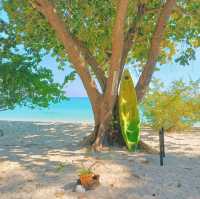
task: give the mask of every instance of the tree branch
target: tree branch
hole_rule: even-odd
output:
[[[87,62],[91,67],[93,71],[96,76],[96,77],[99,82],[102,89],[103,90],[105,89],[106,79],[105,74],[104,76],[104,72],[101,68],[99,62],[98,64],[95,58],[94,58],[88,48],[86,48],[84,42],[80,41],[79,39],[74,37],[74,41],[75,41],[81,53],[84,57]]]
[[[156,64],[156,62],[160,52],[160,44],[163,37],[164,31],[168,20],[174,7],[176,6],[176,0],[167,0],[159,16],[154,34],[153,34],[151,42],[151,46],[149,50],[149,53],[147,62],[145,65],[138,82],[136,86],[136,89],[138,101],[141,101],[151,80]]]
[[[145,4],[143,4],[139,3],[138,6],[137,10],[136,19],[130,26],[130,28],[127,33],[125,37],[124,45],[123,50],[121,63],[122,69],[123,71],[123,66],[125,65],[126,59],[131,48],[133,46],[134,38],[137,35],[138,31],[138,26],[141,18],[145,13]]]
[[[157,7],[159,8],[154,8],[150,9],[146,8],[145,10],[145,14],[153,13],[158,12],[160,12],[161,8],[162,7]]]
[[[108,99],[111,100],[112,100],[113,96],[114,98],[117,92],[119,81],[119,72],[121,65],[122,54],[123,50],[124,42],[124,32],[125,20],[127,12],[128,6],[128,0],[119,0],[118,6],[116,19],[115,22],[113,29],[112,38],[112,54],[111,59],[109,72],[109,76],[107,80],[106,87],[106,91],[105,96],[111,99]]]
[[[81,53],[79,51],[79,47],[76,42],[73,38],[70,33],[67,29],[64,23],[60,18],[57,13],[56,10],[52,4],[47,0],[36,0],[33,2],[32,0],[32,5],[40,12],[44,15],[47,20],[52,28],[53,28],[58,38],[62,43],[63,44],[71,62],[82,80],[85,88],[92,103],[94,103],[98,101],[101,96],[97,89],[97,87],[91,76],[87,67],[87,63],[85,59]]]
[[[145,3],[142,3],[140,2],[137,7],[136,20],[134,20],[126,34],[125,37],[123,50],[121,64],[122,68],[121,71],[123,71],[123,66],[125,65],[126,59],[130,50],[133,45],[134,39],[135,38],[138,32],[138,27],[141,17],[145,15],[153,12],[157,12],[161,10],[161,7],[157,8],[155,8],[149,9],[145,7]],[[108,60],[106,62],[110,61],[110,60],[112,53],[111,53]]]
[[[84,57],[87,62],[91,67],[96,77],[100,84],[102,91],[104,91],[106,82],[106,78],[105,74],[100,65],[90,51],[86,46],[86,44],[82,41],[76,37],[72,36],[77,45],[79,49],[79,50]],[[72,15],[71,0],[67,2],[68,8],[69,13]],[[68,32],[70,32],[69,29]]]

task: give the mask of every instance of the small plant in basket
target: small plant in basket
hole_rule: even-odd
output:
[[[83,166],[78,172],[79,178],[79,182],[86,190],[90,190],[95,188],[100,184],[99,179],[99,175],[95,174],[92,170],[92,167],[95,165],[93,164],[88,168]]]

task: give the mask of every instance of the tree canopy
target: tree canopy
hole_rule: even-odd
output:
[[[40,57],[39,59],[32,54],[27,52],[23,52],[20,46],[16,45],[15,35],[8,35],[5,28],[7,25],[4,21],[0,21],[0,25],[1,32],[0,37],[0,110],[13,109],[17,105],[23,105],[31,107],[39,106],[40,107],[47,107],[51,103],[55,103],[61,100],[65,99],[65,94],[63,90],[63,86],[58,84],[59,83],[54,83],[52,71],[44,67],[39,66]]]
[[[116,15],[117,0],[104,0],[100,1],[92,0],[75,0],[71,1],[53,0],[49,2],[54,4],[57,13],[65,24],[66,28],[75,39],[83,45],[88,48],[92,55],[96,58],[99,65],[106,69],[112,49],[112,29]],[[26,48],[38,54],[45,51],[57,57],[57,61],[61,61],[67,60],[66,53],[63,46],[55,36],[55,33],[49,25],[46,19],[35,9],[37,5],[37,1],[31,0],[3,0],[3,8],[8,13],[9,19],[9,34],[14,33],[19,44],[23,44]],[[182,64],[187,64],[188,60],[194,57],[194,48],[200,46],[200,38],[199,34],[200,30],[200,16],[198,12],[200,8],[200,2],[195,0],[189,1],[177,1],[176,7],[173,11],[170,18],[165,31],[161,46],[161,53],[158,62],[164,63],[172,59],[174,54],[178,52],[179,56],[176,60]],[[139,66],[143,67],[148,58],[148,53],[151,46],[151,38],[156,26],[156,22],[160,12],[164,5],[165,1],[151,1],[145,0],[141,1],[129,1],[125,27],[126,37],[132,31],[138,31],[134,39],[134,44],[131,48],[129,55],[129,59],[127,59],[127,63],[134,62]],[[184,43],[184,48],[180,49],[180,43]],[[139,3],[142,3],[139,10],[138,9]]]
[[[62,68],[67,61],[71,62],[69,55],[63,44],[56,35],[58,34],[49,22],[49,19],[44,18],[44,11],[42,11],[42,4],[53,5],[54,10],[59,17],[59,20],[63,22],[65,27],[65,34],[68,33],[78,47],[81,55],[85,57],[86,61],[91,73],[96,75],[98,80],[105,83],[105,77],[108,76],[108,72],[112,50],[112,38],[113,28],[115,20],[118,1],[114,0],[104,0],[100,1],[92,0],[55,1],[23,0],[3,0],[2,7],[7,12],[9,19],[9,27],[6,33],[15,35],[17,44],[24,45],[26,50],[30,51],[36,55],[41,57],[48,53],[55,57]],[[195,58],[195,48],[199,47],[200,43],[200,16],[198,12],[200,6],[200,2],[196,0],[186,1],[180,1],[176,0],[176,5],[171,14],[160,42],[160,47],[161,51],[156,61],[161,64],[172,61],[176,54],[176,61],[184,65],[188,64],[190,60]],[[157,25],[157,21],[163,10],[165,1],[153,1],[144,0],[140,1],[129,1],[125,22],[125,44],[123,53],[128,54],[125,58],[127,64],[132,64],[137,67],[142,71],[149,59],[152,59],[155,53],[153,48],[157,48],[155,44],[152,44],[152,39]],[[158,40],[160,32],[154,38]],[[153,70],[156,70],[154,65]]]

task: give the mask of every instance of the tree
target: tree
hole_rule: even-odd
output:
[[[157,80],[152,81],[152,85],[150,90],[146,96],[142,104],[147,124],[151,126],[153,129],[158,130],[162,127],[164,127],[166,131],[180,131],[185,130],[191,127],[200,120],[200,80],[192,81],[192,80],[187,84],[182,81],[184,80],[173,81],[169,89],[165,89],[163,83]]]
[[[60,101],[66,99],[65,94],[63,90],[63,86],[53,82],[53,75],[51,70],[45,68],[38,65],[40,60],[34,56],[30,54],[29,55],[18,52],[15,40],[15,37],[12,37],[2,30],[1,32],[0,39],[1,43],[0,44],[0,111],[2,111],[10,109],[14,109],[16,105],[20,105],[27,106],[33,108],[37,106],[42,107],[47,107],[51,103],[55,103]],[[5,21],[0,21],[0,29],[5,29],[6,25]]]
[[[200,30],[200,23],[198,11],[200,7],[200,2],[195,0],[188,1],[170,0],[162,1],[138,0],[134,1],[122,0],[103,0],[99,1],[93,0],[75,0],[71,1],[55,0],[3,0],[3,8],[8,13],[10,31],[14,32],[18,42],[23,45],[29,50],[36,55],[41,56],[41,52],[50,53],[55,56],[62,66],[68,60],[80,77],[86,90],[91,103],[94,114],[95,126],[94,132],[90,140],[95,150],[98,150],[107,141],[110,135],[109,127],[115,111],[119,84],[124,66],[128,64],[134,63],[140,71],[140,77],[136,87],[138,101],[140,102],[144,96],[156,67],[156,63],[165,63],[172,59],[180,47],[180,43],[186,43],[184,51],[178,54],[182,55],[177,58],[177,62],[187,63],[187,61],[194,57],[194,48],[198,47],[200,42],[199,34]],[[99,83],[100,89],[97,88]]]

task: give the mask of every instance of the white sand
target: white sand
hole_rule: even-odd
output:
[[[79,147],[79,141],[92,130],[91,124],[44,123],[34,122],[6,122],[0,121],[0,129],[3,129],[5,135],[0,138],[0,199],[70,199],[74,198],[91,199],[129,199],[150,199],[154,198],[159,199],[200,199],[200,132],[196,131],[185,134],[171,134],[166,136],[166,157],[164,161],[164,167],[159,166],[159,156],[141,153],[130,153],[125,150],[113,148],[109,151],[98,153],[93,153],[85,149]],[[83,165],[88,166],[95,162],[94,171],[100,175],[101,185],[95,190],[84,193],[78,193],[72,192],[72,188],[77,178],[77,170]],[[148,129],[144,129],[142,135],[145,141],[158,148],[158,136],[154,134]]]

